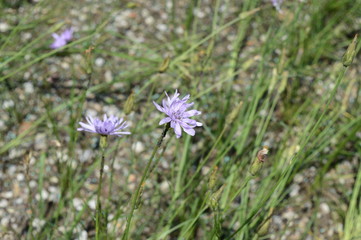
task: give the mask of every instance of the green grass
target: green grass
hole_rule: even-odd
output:
[[[79,237],[79,229],[87,231],[90,239],[95,238],[95,215],[88,203],[96,199],[101,150],[96,136],[76,132],[78,122],[83,120],[86,110],[95,106],[117,107],[122,114],[126,98],[134,91],[135,103],[132,114],[124,118],[131,123],[132,136],[121,138],[109,138],[104,162],[110,169],[104,173],[103,188],[101,194],[103,215],[108,217],[107,238],[121,240],[131,208],[132,198],[161,130],[158,124],[162,114],[156,111],[152,101],[160,102],[164,91],[171,92],[177,87],[182,94],[190,93],[197,109],[203,113],[196,119],[204,124],[194,137],[186,135],[177,140],[171,130],[157,153],[130,225],[128,239],[262,239],[288,237],[289,231],[303,239],[310,235],[316,239],[360,239],[361,202],[360,198],[361,172],[359,163],[361,156],[360,134],[361,128],[361,111],[359,68],[357,55],[351,67],[343,67],[341,59],[359,28],[361,0],[284,1],[282,14],[277,13],[269,2],[254,0],[235,1],[215,0],[203,19],[195,15],[197,9],[206,11],[208,4],[203,1],[174,1],[171,8],[160,5],[169,18],[163,21],[170,30],[159,39],[155,27],[141,26],[143,19],[130,23],[144,30],[137,33],[146,39],[141,43],[126,34],[128,30],[113,30],[115,15],[128,10],[140,14],[146,3],[113,5],[111,12],[100,9],[83,24],[90,24],[90,30],[75,32],[76,39],[61,49],[50,50],[51,34],[72,25],[70,11],[74,9],[81,10],[85,3],[42,1],[34,5],[24,1],[16,1],[23,9],[11,8],[10,0],[0,4],[0,15],[12,27],[0,37],[0,104],[12,99],[14,106],[0,109],[5,126],[1,131],[0,145],[1,167],[6,179],[0,185],[0,191],[12,191],[12,176],[6,174],[10,165],[27,176],[23,182],[25,202],[18,209],[17,217],[24,219],[18,229],[10,225],[0,225],[0,236],[12,236],[16,239],[74,239]],[[305,228],[298,228],[298,220],[285,223],[279,230],[272,216],[281,215],[290,207],[308,220]],[[291,196],[295,176],[308,176],[312,168],[314,175],[304,182],[299,198],[312,203],[311,208],[304,213],[301,203]],[[254,175],[248,173],[258,151],[268,144],[270,151],[260,170]],[[346,162],[352,164],[352,170],[347,172],[350,183],[337,188],[337,179],[346,177],[334,170]],[[332,220],[332,227],[317,217],[322,202],[328,203],[332,212],[326,217]],[[42,192],[51,185],[59,189],[58,200],[43,199]],[[49,145],[42,149],[35,149],[33,144],[38,133],[45,133]],[[79,161],[79,153],[91,148],[98,155],[84,162]],[[21,93],[24,82],[32,82],[36,91],[29,95]],[[93,45],[91,68],[87,64],[84,51]],[[209,179],[213,168],[218,167],[213,188],[209,188]],[[137,153],[132,146],[136,142],[142,142],[146,150]],[[158,71],[168,55],[171,61],[163,74]],[[74,208],[73,199],[80,199],[85,205],[80,211]],[[338,231],[330,238],[321,229],[333,227]],[[53,77],[52,67],[57,69],[58,81],[53,85],[47,80]],[[94,61],[99,57],[106,59],[104,67],[95,66]],[[67,61],[70,67],[66,70],[53,61]],[[104,74],[107,70],[113,73],[113,78],[105,82]],[[32,163],[22,163],[30,152],[32,156]],[[11,151],[23,151],[21,156],[11,157]],[[32,38],[27,41],[22,40],[25,33],[32,33]],[[45,220],[44,226],[33,226],[37,220]],[[181,35],[174,30],[182,26],[185,32]],[[335,188],[338,192],[335,199],[329,197]],[[26,123],[31,125],[25,130],[17,130]],[[50,183],[51,177],[57,177],[58,183]],[[37,183],[35,188],[29,184],[32,179]],[[31,76],[25,80],[24,74],[29,71]],[[107,9],[107,4],[100,3],[101,8]],[[168,191],[162,188],[168,182]],[[98,116],[106,110],[99,109]],[[56,140],[60,146],[51,143]],[[34,14],[43,9],[42,14]]]

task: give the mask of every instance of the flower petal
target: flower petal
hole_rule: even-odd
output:
[[[163,119],[159,122],[159,125],[162,125],[171,121],[171,118],[169,117],[167,117]]]
[[[188,101],[190,97],[190,94],[187,94],[186,96],[182,98],[182,101]]]
[[[195,130],[192,128],[184,128],[183,126],[183,130],[188,134],[192,136],[196,135],[195,134]]]
[[[190,117],[198,115],[202,114],[200,113],[202,112],[195,110],[190,110],[186,112],[183,114],[183,117]]]
[[[113,132],[109,135],[129,135],[132,133],[130,132]]]
[[[153,103],[159,111],[164,112],[164,108],[163,108],[154,101],[153,102]]]
[[[82,122],[79,122],[79,123],[83,129],[88,129],[94,131],[95,131],[95,129],[93,125],[89,125]]]
[[[181,127],[179,123],[176,123],[174,129],[174,130],[176,134],[176,135],[180,137],[182,135],[182,131]]]
[[[52,36],[54,39],[58,39],[59,37],[59,35],[55,33],[53,33]]]

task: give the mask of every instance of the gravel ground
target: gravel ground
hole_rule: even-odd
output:
[[[171,17],[172,6],[169,0],[165,4],[155,1],[133,1],[126,4],[111,0],[99,1],[65,1],[69,4],[53,3],[29,12],[29,7],[23,6],[5,9],[5,15],[0,18],[0,34],[9,34],[13,26],[21,20],[21,16],[30,16],[30,20],[37,20],[51,12],[52,18],[48,18],[38,26],[21,31],[17,45],[11,46],[8,51],[14,51],[47,30],[49,26],[58,22],[65,23],[61,29],[72,26],[75,39],[79,39],[92,30],[108,16],[113,16],[106,27],[107,34],[97,34],[93,40],[93,44],[99,44],[94,51],[94,64],[93,85],[120,79],[126,74],[127,69],[136,68],[147,68],[157,66],[163,57],[170,56],[177,51],[176,44],[166,44],[169,40],[184,37],[185,24],[186,1],[177,1],[177,14],[175,18]],[[31,202],[43,200],[47,205],[44,211],[52,211],[52,206],[58,202],[60,193],[57,163],[66,161],[69,155],[68,149],[64,148],[69,140],[69,120],[72,113],[68,111],[62,111],[55,115],[53,121],[62,126],[59,133],[59,138],[52,133],[53,124],[50,120],[43,123],[16,147],[9,150],[7,154],[2,156],[0,176],[0,239],[17,239],[28,227],[29,217],[32,211],[39,211],[29,206]],[[80,94],[87,83],[87,77],[83,70],[84,63],[81,51],[75,47],[71,52],[60,53],[30,67],[16,75],[16,83],[7,82],[11,91],[2,91],[0,101],[0,130],[1,134],[0,145],[10,141],[31,127],[46,111],[63,103],[72,94]],[[271,239],[279,239],[280,233],[284,233],[282,239],[302,239],[301,235],[308,226],[310,219],[315,218],[321,228],[312,231],[317,234],[304,239],[338,239],[343,221],[334,209],[346,210],[348,204],[343,201],[343,194],[349,195],[353,185],[353,175],[357,160],[344,161],[326,174],[323,187],[318,193],[320,203],[315,203],[316,197],[311,195],[316,169],[313,165],[297,174],[293,181],[286,201],[274,213],[271,223]],[[130,159],[132,154],[146,159],[150,154],[150,143],[159,135],[161,128],[152,133],[135,136],[120,142],[121,148],[110,155],[109,159],[114,160],[114,168],[117,173],[112,190],[105,189],[104,196],[119,191],[130,193],[135,187],[143,163],[133,165],[125,159]],[[123,103],[132,90],[138,91],[143,77],[130,82],[118,81],[96,95],[89,92],[83,115],[95,115],[101,112],[123,116],[121,109]],[[76,194],[64,222],[85,208],[95,209],[96,197],[94,193],[97,186],[98,172],[88,178],[85,184]],[[83,134],[79,134],[79,143],[76,147],[73,164],[74,169],[86,169],[97,156],[97,137]],[[212,10],[212,1],[202,1],[202,8],[193,10],[199,22],[199,32],[207,30]],[[232,47],[231,41],[236,37],[233,27],[219,34],[224,44],[216,47],[215,54],[220,56]],[[136,111],[126,118],[133,125],[146,113],[150,105],[142,105],[149,96],[138,96]],[[89,216],[87,225],[77,225],[75,229],[78,234],[77,239],[85,240],[94,235],[91,216]],[[167,175],[170,171],[169,163],[172,159],[174,148],[170,147],[166,151],[158,169]],[[150,62],[133,61],[105,54],[104,51],[124,53],[135,58],[149,55]],[[235,2],[227,8],[221,6],[222,14],[228,15],[227,19],[233,19],[238,9]],[[170,191],[167,179],[159,175],[157,179],[160,191],[165,196]],[[250,38],[247,43],[248,48],[241,54],[245,55],[259,44],[259,40]],[[46,52],[51,41],[50,35],[46,41],[35,44],[41,52]],[[45,223],[42,219],[33,219],[33,228],[38,232]],[[146,76],[157,78],[158,87],[167,80],[167,74]],[[148,181],[144,199],[152,193],[156,182]],[[41,165],[41,158],[45,161],[44,177],[43,182],[38,182]],[[113,200],[125,204],[131,195],[115,196]],[[23,56],[24,62],[14,63],[20,65],[35,58],[32,54]],[[111,160],[105,164],[105,176],[109,176]],[[202,148],[203,142],[199,141],[191,150],[196,151]],[[65,234],[66,226],[56,229],[58,235]],[[241,89],[246,83],[238,81],[234,89]],[[4,75],[13,70],[12,65],[2,71]],[[44,184],[42,192],[38,193],[39,184]],[[155,113],[151,113],[150,118],[155,119],[159,116]],[[144,53],[144,49],[156,49],[156,55],[150,50]],[[175,80],[171,86],[178,87],[180,83]],[[75,83],[78,87],[75,93],[71,91]],[[175,22],[175,28],[168,27],[171,21]],[[150,126],[155,122],[148,122],[145,126]],[[118,221],[117,226],[122,226],[123,222]],[[144,205],[152,203],[145,200]],[[152,228],[143,230],[151,232]]]

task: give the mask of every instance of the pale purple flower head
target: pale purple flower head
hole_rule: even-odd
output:
[[[186,110],[190,107],[194,105],[194,103],[187,103],[190,97],[189,94],[181,99],[179,97],[180,94],[176,90],[175,94],[170,98],[165,91],[167,98],[163,99],[162,106],[158,105],[157,103],[153,101],[154,104],[158,110],[166,114],[168,116],[159,122],[159,125],[165,124],[170,122],[170,126],[173,128],[177,138],[180,138],[182,134],[182,130],[188,134],[194,137],[195,133],[194,127],[198,126],[202,126],[202,123],[198,122],[195,120],[188,118],[191,117],[196,116],[201,114],[201,112],[196,110]]]
[[[86,117],[88,124],[81,122],[78,123],[82,126],[76,130],[79,131],[84,131],[93,133],[97,133],[104,136],[105,135],[115,135],[121,137],[121,135],[128,135],[132,133],[128,132],[124,132],[120,131],[128,127],[128,125],[122,118],[120,119],[114,116],[111,116],[108,118],[105,113],[104,116],[103,120],[96,118],[95,119],[91,117],[90,116]]]
[[[272,4],[276,9],[278,12],[282,13],[281,6],[281,5],[283,2],[283,0],[271,0]]]
[[[73,36],[73,31],[70,27],[69,29],[67,29],[59,35],[55,33],[52,34],[52,37],[54,38],[54,42],[49,46],[53,49],[56,49],[64,46],[70,41],[72,40]]]

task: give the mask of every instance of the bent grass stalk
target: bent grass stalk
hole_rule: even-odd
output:
[[[131,221],[133,217],[136,206],[140,199],[140,194],[142,186],[143,187],[146,180],[149,174],[149,171],[152,164],[154,158],[157,152],[160,147],[165,136],[170,127],[170,123],[167,123],[164,128],[163,132],[159,138],[150,158],[148,161],[147,165],[143,173],[141,180],[138,185],[134,195],[133,194],[131,205],[131,209],[129,217],[128,217],[125,230],[122,240],[124,240],[128,239],[131,222]]]

